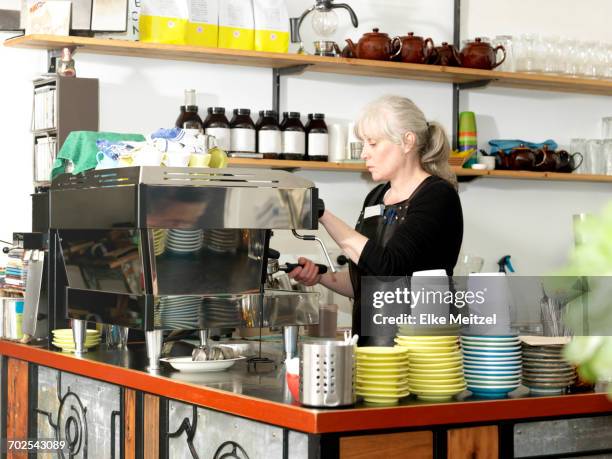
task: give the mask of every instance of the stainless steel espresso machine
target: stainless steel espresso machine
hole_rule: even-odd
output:
[[[145,331],[150,370],[158,368],[164,330],[206,330],[211,328],[288,326],[318,324],[317,293],[265,288],[270,237],[273,229],[294,230],[317,228],[322,205],[316,188],[312,182],[286,172],[268,170],[140,167],[131,167],[87,172],[79,175],[63,174],[53,181],[50,191],[50,228],[57,247],[58,264],[65,270],[67,316],[72,319],[77,353],[84,352],[86,322],[93,322],[123,326]]]

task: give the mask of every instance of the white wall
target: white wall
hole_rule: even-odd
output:
[[[581,211],[596,211],[610,199],[610,184],[558,183],[480,179],[460,187],[465,217],[464,251],[485,256],[488,269],[494,269],[497,258],[509,252],[519,273],[530,274],[550,270],[562,262],[571,244],[571,214]],[[100,129],[111,131],[148,133],[159,127],[173,125],[184,88],[197,88],[200,106],[220,105],[232,108],[245,106],[257,110],[271,107],[271,70],[122,57],[76,54],[78,76],[100,78],[101,94]],[[477,111],[480,144],[493,137],[537,139],[553,138],[565,147],[572,136],[598,136],[600,117],[612,114],[611,98],[492,88],[467,91],[462,98],[462,108]],[[0,222],[0,239],[9,238],[12,231],[27,229],[30,224],[31,158],[30,112],[31,108],[31,80],[45,68],[46,54],[41,51],[16,50],[0,47],[0,60],[4,66],[0,88],[0,126],[3,142],[0,158],[0,189],[3,204]],[[463,37],[534,32],[572,36],[583,39],[612,41],[612,32],[606,20],[612,16],[612,1],[593,0],[585,4],[563,0],[531,2],[524,0],[464,0],[462,7]],[[441,121],[450,131],[451,119],[451,89],[449,85],[386,79],[307,73],[301,76],[283,78],[282,109],[325,112],[332,121],[347,121],[355,117],[360,107],[379,94],[398,93],[413,98],[429,118]],[[452,1],[402,0],[351,0],[361,22],[358,30],[353,29],[345,12],[339,12],[341,25],[335,38],[340,44],[347,35],[355,39],[376,25],[392,36],[412,31],[440,42],[452,38]],[[356,218],[365,193],[373,186],[362,174],[301,171],[301,175],[316,180],[328,207],[352,224]],[[285,252],[318,254],[318,249],[311,244],[295,242],[279,235],[276,246]],[[296,16],[311,4],[311,0],[290,0],[290,16]],[[306,43],[314,38],[305,23],[303,34]]]

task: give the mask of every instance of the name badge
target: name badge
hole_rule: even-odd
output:
[[[376,204],[378,205],[374,205],[366,207],[365,206],[364,213],[364,219],[365,219],[377,216],[381,216],[383,215],[385,206],[382,204]]]

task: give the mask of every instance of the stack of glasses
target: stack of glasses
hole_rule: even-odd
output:
[[[408,350],[395,347],[363,347],[356,349],[356,394],[362,397],[366,403],[377,404],[397,404],[399,399],[409,395],[407,380],[408,372]]]

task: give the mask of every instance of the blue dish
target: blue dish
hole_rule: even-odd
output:
[[[521,362],[495,363],[488,363],[468,362],[464,361],[464,368],[468,369],[477,370],[487,370],[491,371],[500,370],[510,371],[513,369],[517,370],[522,368]]]
[[[476,350],[472,349],[467,349],[463,346],[462,349],[464,353],[477,353],[494,354],[498,354],[515,353],[521,350],[521,346],[516,346],[518,347],[510,348],[491,349],[489,348],[480,348]]]

